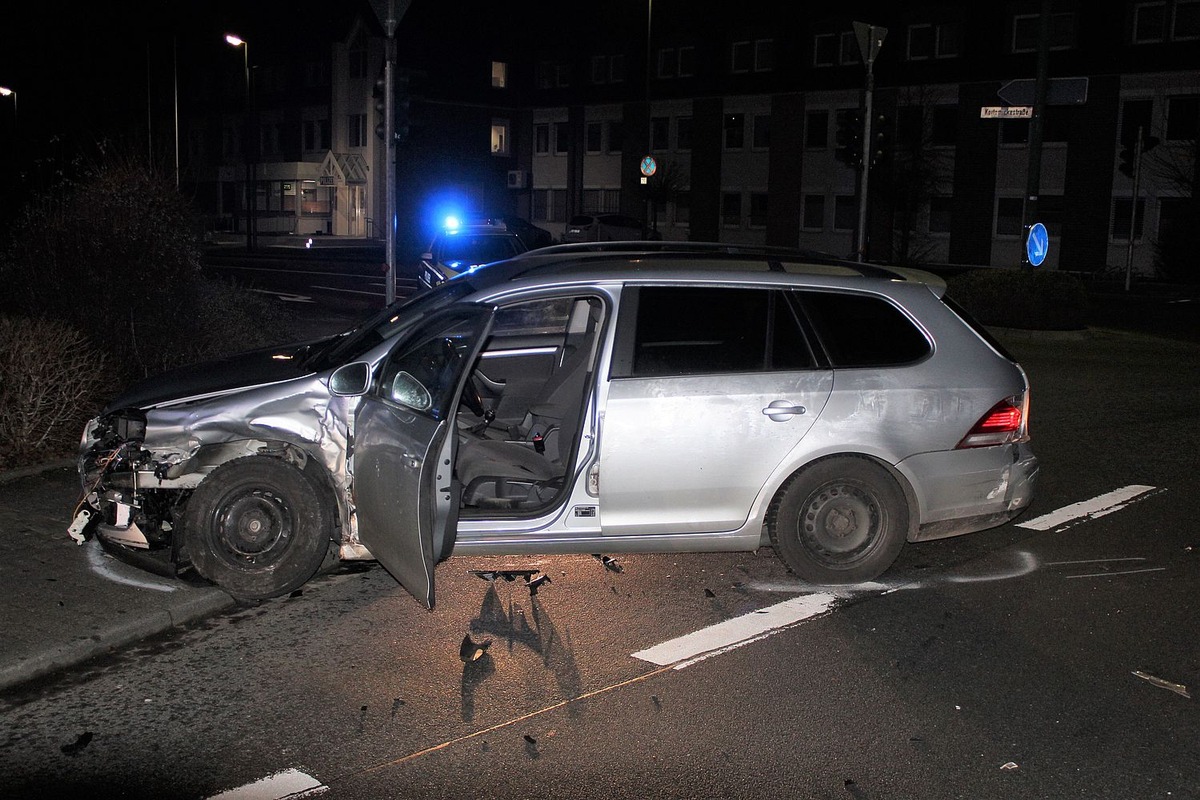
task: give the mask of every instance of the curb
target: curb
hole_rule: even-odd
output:
[[[77,665],[122,647],[136,643],[156,634],[206,618],[236,605],[237,601],[222,590],[214,588],[191,592],[178,602],[169,604],[166,608],[122,624],[114,625],[90,637],[47,649],[21,661],[0,668],[0,691]]]
[[[61,468],[75,468],[77,462],[73,459],[64,459],[60,461],[49,462],[43,464],[0,471],[0,484],[6,483]]]

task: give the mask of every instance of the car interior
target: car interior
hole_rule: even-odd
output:
[[[555,502],[567,484],[576,449],[606,309],[600,297],[556,297],[518,304],[499,310],[493,332],[468,381],[458,417],[459,438],[456,471],[463,489],[462,504],[465,511],[476,509],[534,512]]]

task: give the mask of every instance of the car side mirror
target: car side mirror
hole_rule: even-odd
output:
[[[340,367],[333,372],[329,380],[329,389],[332,394],[339,396],[355,396],[364,394],[369,388],[371,377],[371,367],[367,362],[354,362]]]

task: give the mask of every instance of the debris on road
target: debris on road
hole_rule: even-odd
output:
[[[471,637],[469,632],[464,638],[460,646],[460,659],[465,663],[470,663],[479,659],[485,655],[487,650],[491,643],[491,639],[487,639],[477,643]]]
[[[1157,677],[1141,671],[1133,671],[1132,674],[1160,688],[1166,689],[1182,696],[1191,700],[1191,696],[1186,686]]]
[[[609,556],[600,554],[593,554],[593,557],[601,562],[606,569],[615,573],[619,573],[623,572],[623,568],[616,560]]]
[[[79,735],[74,742],[62,745],[60,749],[63,754],[73,756],[83,750],[90,742],[93,738],[93,732],[87,731]]]
[[[548,575],[543,574],[538,577],[531,580],[527,578],[526,583],[531,596],[536,596],[540,587],[544,584],[550,583],[552,582]]]
[[[1000,769],[1006,771],[1016,770],[1019,769],[1019,765],[1015,762],[1009,761],[1002,765],[1001,765]]]

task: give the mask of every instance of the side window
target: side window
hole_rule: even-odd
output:
[[[501,307],[497,312],[492,330],[492,337],[556,334],[565,333],[574,298],[570,297],[555,297],[528,301]]]
[[[866,295],[831,292],[806,292],[802,294],[804,306],[835,368],[899,365],[919,360],[929,354],[931,347],[924,334],[897,308],[882,298]]]
[[[813,365],[812,355],[791,305],[785,301],[783,291],[713,287],[643,287],[638,290],[635,330],[623,326],[625,333],[633,336],[629,376],[648,377],[805,369]]]
[[[439,420],[444,419],[464,368],[464,360],[473,348],[474,339],[479,330],[479,315],[473,308],[444,316],[419,328],[392,352],[380,373],[378,392],[385,399]]]

